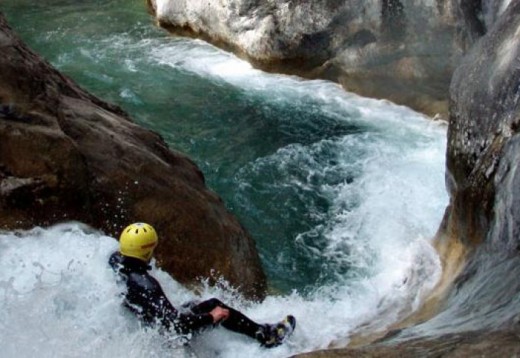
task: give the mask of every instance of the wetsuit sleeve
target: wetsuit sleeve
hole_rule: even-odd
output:
[[[164,327],[169,330],[174,329],[179,333],[183,334],[187,334],[209,325],[213,324],[213,318],[209,313],[195,314],[180,314],[176,308],[169,301],[157,280],[148,274],[141,274],[133,273],[129,275],[127,283],[128,291],[126,297],[127,302],[130,308],[142,317],[149,323],[159,322]]]

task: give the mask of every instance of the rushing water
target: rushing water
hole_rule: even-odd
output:
[[[173,148],[187,153],[202,169],[209,184],[256,239],[272,293],[262,304],[245,302],[230,289],[204,288],[202,297],[219,295],[258,321],[275,321],[290,311],[298,318],[298,327],[290,343],[267,352],[246,339],[218,329],[197,338],[193,348],[200,357],[225,357],[282,356],[329,346],[330,342],[345,342],[348,335],[361,329],[383,330],[404,312],[414,309],[439,276],[439,261],[429,242],[439,225],[447,200],[444,184],[445,127],[403,107],[346,93],[335,84],[324,81],[307,81],[294,77],[262,73],[236,57],[200,41],[174,37],[155,27],[142,1],[2,0],[0,7],[21,37],[56,67],[102,99],[121,105],[139,124],[159,132]],[[4,309],[0,311],[0,356],[41,357],[71,356],[128,357],[183,355],[188,352],[152,332],[143,330],[121,310],[118,289],[105,261],[116,246],[116,241],[75,222],[51,228],[0,235],[0,301]],[[184,289],[163,271],[153,269],[174,303],[194,298],[194,294]]]

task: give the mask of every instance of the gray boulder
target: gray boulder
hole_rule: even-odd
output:
[[[203,38],[224,48],[231,50],[265,70],[297,74],[302,76],[325,78],[341,83],[346,89],[367,96],[389,99],[397,103],[404,104],[431,115],[447,113],[448,89],[452,73],[465,52],[486,30],[488,25],[493,23],[503,9],[491,4],[483,7],[480,1],[426,0],[419,1],[403,0],[327,0],[321,1],[299,0],[278,0],[274,1],[242,0],[208,1],[202,0],[147,0],[160,24],[174,32]]]

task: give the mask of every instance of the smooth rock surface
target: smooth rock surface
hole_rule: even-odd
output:
[[[345,349],[327,350],[308,353],[294,356],[300,358],[396,358],[425,358],[429,357],[444,358],[463,358],[478,357],[485,358],[508,357],[517,357],[520,353],[520,331],[479,332],[447,335],[426,339],[417,339],[398,344],[375,344],[369,347],[357,349]]]
[[[161,25],[177,33],[200,37],[231,51],[247,59],[262,69],[328,79],[341,83],[346,89],[367,96],[388,99],[431,115],[440,114],[446,117],[449,84],[453,72],[463,55],[476,40],[485,33],[504,10],[504,6],[480,1],[428,0],[421,1],[401,0],[327,0],[323,1],[291,0],[262,1],[258,0],[228,0],[216,1],[194,0],[147,0]]]

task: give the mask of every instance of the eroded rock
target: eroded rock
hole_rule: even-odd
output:
[[[408,322],[408,327],[401,327],[375,342],[360,348],[329,350],[304,354],[299,357],[510,357],[520,355],[520,304],[518,297],[520,290],[520,179],[520,2],[506,2],[509,6],[489,31],[470,52],[455,72],[451,86],[450,115],[447,155],[447,181],[451,200],[438,236],[444,249],[442,257],[448,282],[443,282],[444,296],[435,302],[435,309],[429,314]],[[465,260],[456,262],[458,269],[446,270],[448,266],[461,257]]]
[[[341,83],[346,89],[366,96],[389,99],[397,103],[404,104],[431,115],[438,113],[446,116],[449,84],[453,72],[465,52],[491,26],[503,9],[491,4],[483,6],[480,1],[461,1],[357,0],[353,1],[341,0],[312,1],[306,0],[278,0],[274,1],[242,0],[208,1],[202,0],[147,0],[161,25],[177,33],[200,37],[243,56],[262,69],[279,72],[294,73],[302,76],[325,78]]]

